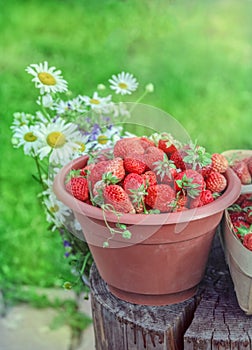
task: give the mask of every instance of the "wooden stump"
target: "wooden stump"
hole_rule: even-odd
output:
[[[169,349],[176,350],[184,349],[193,350],[198,349],[205,350],[240,349],[252,349],[252,317],[247,316],[240,310],[235,296],[234,289],[224,258],[218,235],[216,235],[208,262],[206,273],[196,296],[182,303],[168,306],[147,306],[137,305],[122,301],[110,293],[105,282],[101,279],[94,264],[92,268],[90,280],[92,309],[96,346],[96,350],[165,350]]]

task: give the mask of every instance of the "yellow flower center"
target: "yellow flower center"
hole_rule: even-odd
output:
[[[45,85],[56,85],[56,80],[53,75],[49,74],[51,73],[44,72],[40,72],[42,73],[38,73],[38,77],[41,82]]]
[[[29,132],[24,135],[24,140],[28,142],[34,142],[38,139],[37,138],[32,132]]]
[[[90,98],[90,103],[92,104],[96,104],[96,105],[100,104],[100,101],[97,99],[92,98],[91,100]]]
[[[117,85],[122,89],[127,89],[128,87],[128,85],[126,83],[122,82],[121,82]]]
[[[84,143],[78,142],[77,143],[79,146],[79,150],[80,152],[84,152],[86,148]]]
[[[99,144],[103,144],[102,145],[107,143],[109,139],[108,138],[106,135],[101,135],[99,136],[98,136],[97,141]]]
[[[50,207],[50,209],[49,209],[51,213],[54,213],[59,211],[59,206],[55,204],[54,206]]]
[[[51,132],[47,137],[47,139],[46,139],[49,146],[53,148],[59,148],[63,146],[66,142],[66,138],[65,135],[60,132],[54,131],[56,132]]]

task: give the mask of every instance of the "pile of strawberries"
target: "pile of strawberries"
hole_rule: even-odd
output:
[[[229,206],[228,211],[233,228],[234,232],[241,242],[245,247],[252,251],[252,193],[248,194],[241,194],[237,201],[230,207]]]
[[[87,165],[82,169],[71,171],[66,182],[66,190],[79,200],[104,209],[113,208],[114,212],[125,213],[162,213],[182,211],[202,206],[212,202],[223,193],[227,185],[227,181],[224,173],[228,167],[228,161],[223,155],[216,153],[211,155],[207,153],[204,148],[193,144],[182,145],[166,132],[152,137],[135,137],[123,138],[116,142],[113,149],[90,157]]]
[[[252,183],[252,156],[241,159],[237,159],[230,162],[230,166],[240,179],[242,185],[248,185]]]

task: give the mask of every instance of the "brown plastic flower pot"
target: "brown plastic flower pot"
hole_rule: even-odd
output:
[[[108,248],[103,248],[103,244],[111,235],[105,224],[102,209],[93,206],[79,201],[65,190],[65,177],[71,169],[79,169],[86,165],[88,157],[84,156],[75,160],[64,167],[55,178],[54,185],[54,191],[59,200],[72,209],[81,226],[97,267],[101,276],[108,285],[111,293],[122,299],[133,303],[149,305],[161,305],[177,303],[190,298],[196,293],[197,287],[203,276],[214,235],[223,215],[223,211],[237,199],[240,193],[240,182],[237,176],[229,168],[225,174],[228,184],[224,193],[213,202],[202,207],[175,213],[149,214],[123,214],[120,218],[120,223],[126,224],[132,235],[130,239],[124,239],[120,235],[116,235],[110,239]],[[108,213],[106,219],[112,227],[118,220],[114,214]]]

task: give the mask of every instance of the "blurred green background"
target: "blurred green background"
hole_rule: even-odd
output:
[[[46,286],[57,286],[68,276],[69,270],[59,234],[48,231],[43,211],[36,194],[41,190],[30,175],[36,170],[31,158],[23,155],[23,151],[12,149],[10,126],[15,111],[34,112],[37,108],[35,102],[37,94],[25,69],[30,64],[46,61],[61,70],[74,94],[91,94],[99,83],[106,83],[109,77],[124,70],[133,73],[140,83],[139,96],[147,83],[152,82],[155,86],[154,93],[148,95],[144,101],[169,113],[183,125],[193,139],[213,153],[235,148],[251,148],[252,110],[252,29],[251,25],[252,5],[251,0],[119,0],[8,0],[0,0],[0,90],[1,164],[0,174],[1,188],[0,221],[0,289],[7,283]]]

